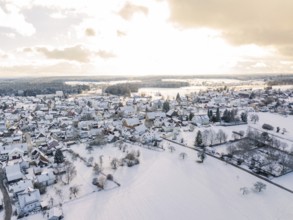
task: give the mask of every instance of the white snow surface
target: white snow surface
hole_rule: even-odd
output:
[[[114,177],[121,185],[121,187],[99,192],[92,193],[87,196],[68,202],[63,205],[64,215],[65,219],[75,220],[89,220],[93,219],[106,220],[138,220],[162,220],[166,219],[170,220],[185,219],[214,219],[218,220],[237,219],[268,220],[272,219],[293,220],[293,195],[285,191],[267,183],[267,188],[265,191],[258,193],[253,192],[252,187],[255,182],[260,181],[259,179],[238,169],[216,160],[208,157],[203,164],[196,163],[196,153],[195,151],[177,146],[175,152],[171,153],[167,151],[163,152],[158,152],[145,149],[138,146],[132,146],[132,148],[141,150],[140,164],[131,168],[125,167],[119,167],[114,173]],[[95,158],[98,162],[98,155],[103,154],[105,159],[115,153],[117,157],[119,150],[110,144],[102,149],[93,151]],[[240,191],[240,187],[248,187],[250,191],[248,195],[242,195]],[[178,155],[182,152],[186,152],[188,156],[183,161]]]

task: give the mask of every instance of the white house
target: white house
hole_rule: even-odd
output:
[[[3,160],[8,158],[9,160],[19,158],[28,153],[28,147],[26,143],[14,143],[16,144],[12,144],[1,146],[0,147],[0,156]]]
[[[36,210],[40,210],[41,204],[40,206],[41,198],[40,193],[38,189],[36,189],[28,188],[28,189],[18,195],[18,202],[17,211],[19,216],[27,214],[32,211]]]
[[[140,122],[138,118],[126,118],[122,120],[123,127],[124,126],[129,128],[133,128],[141,124],[140,123]]]
[[[33,188],[33,185],[31,180],[23,180],[19,181],[15,183],[9,185],[9,192],[13,193],[14,196],[20,193],[25,191],[25,190],[29,188]]]
[[[8,183],[15,182],[19,181],[19,180],[23,179],[23,174],[22,174],[20,169],[20,165],[18,163],[16,164],[7,166],[5,169],[6,173],[6,178],[7,176]]]
[[[47,170],[49,171],[44,172],[40,175],[36,176],[36,180],[35,180],[36,182],[45,186],[48,186],[53,184],[56,183],[56,178],[52,170]]]
[[[208,125],[210,123],[209,118],[207,115],[203,114],[204,115],[195,115],[192,119],[192,124],[194,124],[198,126],[203,125]]]

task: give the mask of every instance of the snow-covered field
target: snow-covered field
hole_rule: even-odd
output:
[[[171,153],[169,151],[161,152],[153,151],[136,146],[132,146],[127,149],[140,150],[141,154],[140,159],[140,164],[130,168],[125,166],[118,168],[115,172],[105,168],[106,173],[112,172],[116,180],[121,183],[121,187],[93,193],[76,200],[68,202],[63,205],[64,215],[65,219],[75,220],[89,220],[93,219],[106,220],[124,219],[131,220],[144,219],[148,220],[157,219],[235,219],[263,219],[267,220],[272,219],[293,219],[293,195],[274,186],[268,184],[266,190],[257,194],[251,190],[248,195],[242,195],[240,191],[240,187],[247,187],[251,188],[255,182],[260,180],[259,179],[224,163],[208,157],[203,164],[196,163],[196,152],[194,151],[177,146],[175,152]],[[111,145],[108,145],[102,149],[95,149],[92,154],[97,162],[99,156],[103,153],[106,167],[106,161],[111,157],[121,155],[121,151]],[[80,153],[87,154],[84,150],[84,146],[74,146],[74,151],[79,149]],[[183,161],[178,155],[182,152],[186,152],[188,156]],[[29,219],[43,219],[43,215],[38,214]],[[83,175],[91,183],[90,175],[85,173],[77,175]]]
[[[240,190],[241,187],[251,187],[258,179],[235,168],[228,166],[209,157],[204,164],[199,164],[195,162],[196,158],[196,152],[188,149],[177,148],[174,153],[166,152],[156,152],[144,149],[141,149],[141,163],[137,166],[131,168],[125,167],[119,168],[115,174],[115,178],[123,185],[113,190],[96,193],[82,199],[68,203],[63,206],[65,213],[65,219],[160,219],[261,219],[293,219],[293,212],[292,195],[273,186],[269,185],[266,191],[259,193],[252,192],[245,196],[241,195]],[[178,154],[184,151],[189,155],[185,160],[179,159]]]
[[[293,141],[293,115],[285,116],[279,114],[275,114],[267,112],[259,112],[258,111],[259,121],[256,126],[260,128],[265,123],[269,124],[275,127],[273,132],[267,131],[275,135],[277,135],[283,138],[287,138]],[[284,127],[287,131],[283,136],[281,133],[281,132]],[[279,133],[276,133],[276,127],[280,127],[280,129],[281,129]],[[254,126],[253,122],[249,124],[252,126]]]

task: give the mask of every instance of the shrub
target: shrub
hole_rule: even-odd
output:
[[[113,175],[112,174],[108,174],[107,176],[107,180],[113,181]]]
[[[98,179],[97,178],[93,178],[92,183],[93,185],[97,185],[98,181]]]
[[[272,125],[268,124],[263,124],[262,128],[268,130],[274,130],[274,127]]]
[[[132,152],[130,153],[128,153],[125,158],[126,159],[131,160],[135,160],[136,158],[134,153]]]

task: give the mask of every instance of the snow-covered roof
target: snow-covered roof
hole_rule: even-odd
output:
[[[23,175],[20,170],[20,166],[17,162],[17,164],[7,166],[5,169],[6,170],[6,174],[8,182],[14,181],[20,179],[22,179]]]
[[[13,192],[15,194],[25,190],[30,187],[31,188],[33,188],[33,185],[31,180],[22,180],[20,181],[19,181],[13,184],[9,185],[9,191]]]

